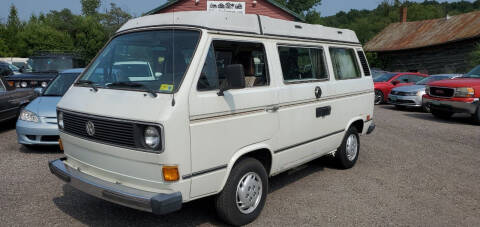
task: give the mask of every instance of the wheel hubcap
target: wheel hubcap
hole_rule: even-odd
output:
[[[382,101],[382,97],[380,93],[380,92],[377,91],[375,94],[375,103],[378,104]]]
[[[249,172],[242,177],[237,187],[236,194],[236,204],[238,209],[244,214],[248,214],[254,211],[257,207],[262,197],[262,183],[261,179],[258,174],[253,172]]]
[[[357,137],[353,134],[351,134],[348,138],[346,144],[346,149],[347,157],[349,161],[353,161],[356,157],[358,152],[358,142]]]

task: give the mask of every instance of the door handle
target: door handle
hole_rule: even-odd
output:
[[[274,112],[278,111],[279,107],[280,106],[269,106],[271,107],[267,107],[266,110],[268,112]]]

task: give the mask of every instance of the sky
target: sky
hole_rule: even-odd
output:
[[[60,10],[64,8],[69,8],[74,13],[79,14],[81,11],[81,7],[80,0],[0,0],[0,20],[5,23],[8,16],[10,5],[14,4],[17,8],[19,12],[19,16],[21,20],[27,20],[33,14],[37,15],[42,12],[46,13],[52,10]],[[322,5],[318,8],[322,16],[328,16],[333,15],[340,11],[348,11],[351,9],[373,9],[383,0],[322,0]],[[102,11],[104,11],[106,6],[109,6],[112,1],[120,7],[131,14],[137,16],[161,5],[167,1],[165,0],[102,0]],[[439,0],[442,1],[454,2],[459,0]],[[424,0],[414,0],[413,1],[421,2]]]

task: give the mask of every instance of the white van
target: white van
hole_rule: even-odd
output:
[[[183,203],[207,196],[216,195],[215,203],[219,216],[229,224],[240,225],[253,221],[260,213],[265,203],[268,191],[268,178],[322,156],[332,154],[341,168],[351,168],[357,160],[360,146],[359,135],[373,132],[374,90],[369,68],[360,43],[353,31],[274,19],[263,16],[226,13],[184,12],[146,16],[131,20],[124,25],[92,62],[58,104],[58,123],[65,157],[48,163],[52,173],[80,190],[100,198],[126,206],[159,214],[166,214],[180,209]],[[131,80],[116,66],[117,62],[148,62],[156,78],[152,80],[149,70],[144,70],[147,80]],[[138,77],[140,72],[135,72],[133,76]]]

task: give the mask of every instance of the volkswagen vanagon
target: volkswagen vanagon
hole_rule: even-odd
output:
[[[279,20],[263,16],[226,13],[184,12],[146,16],[128,21],[116,34],[86,69],[57,105],[58,124],[65,157],[48,163],[52,173],[76,188],[97,197],[126,206],[159,214],[166,214],[180,209],[183,203],[215,194],[215,205],[220,218],[233,225],[242,225],[253,221],[260,213],[266,201],[270,177],[325,155],[332,155],[340,168],[351,168],[358,159],[360,147],[359,135],[369,133],[374,129],[373,118],[374,94],[373,83],[362,47],[353,31]],[[147,62],[151,70],[144,67],[116,67],[121,62]]]

